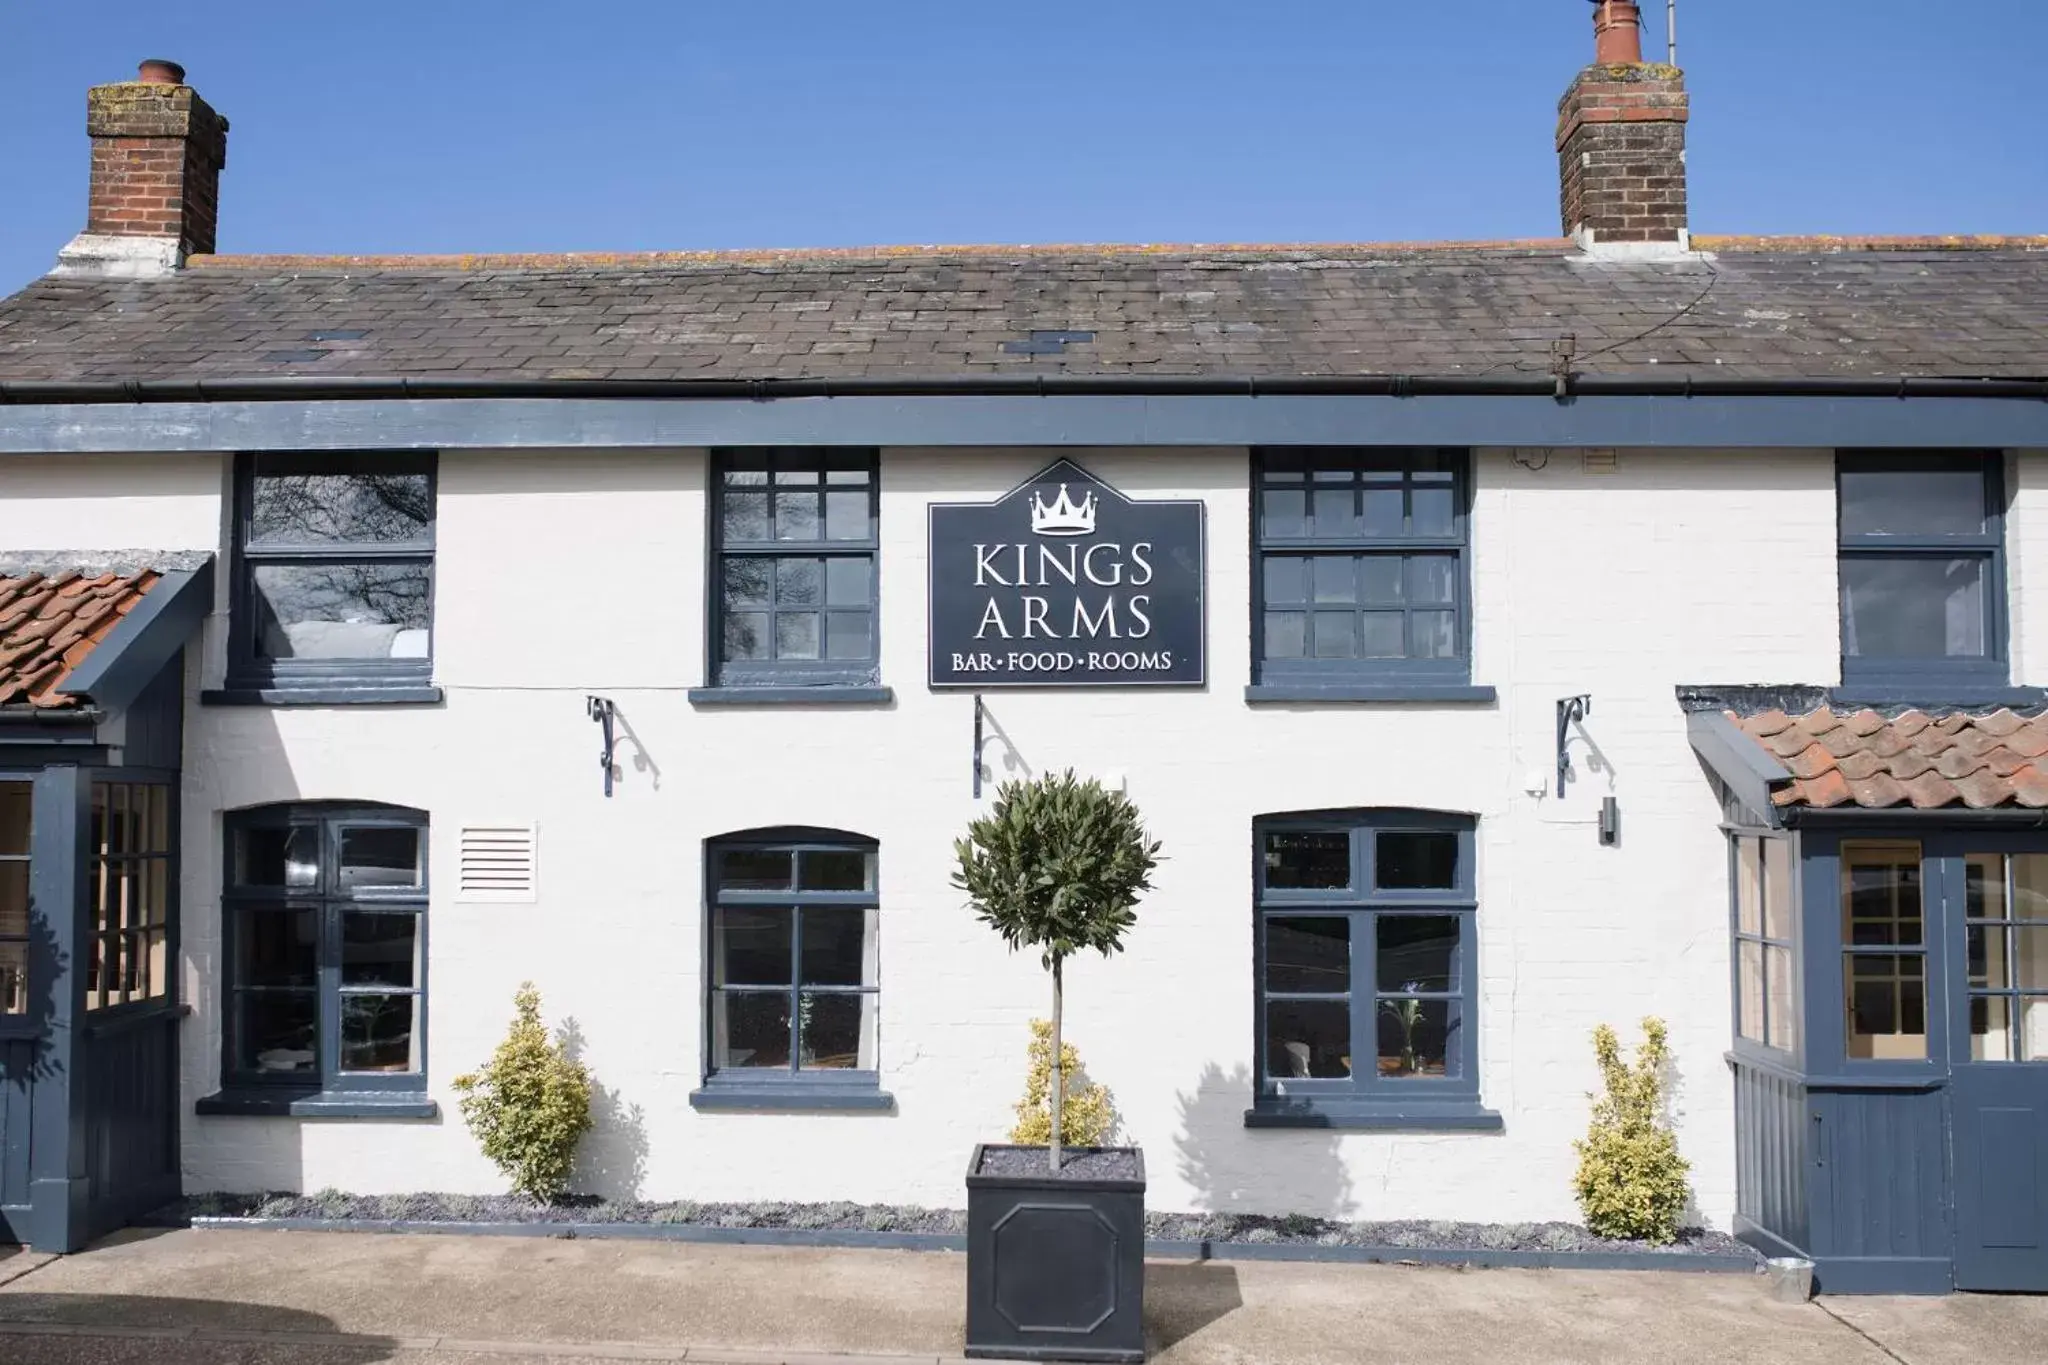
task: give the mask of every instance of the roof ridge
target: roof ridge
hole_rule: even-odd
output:
[[[526,252],[317,254],[205,254],[188,257],[187,268],[509,269],[555,266],[583,268],[792,263],[937,258],[1071,257],[1082,256],[1152,258],[1215,256],[1314,256],[1406,253],[1439,254],[1466,251],[1543,253],[1576,251],[1576,244],[1565,237],[1458,241],[1260,243],[1150,243],[916,244],[715,250]]]
[[[1463,240],[1172,243],[916,244],[698,250],[322,254],[306,253],[199,254],[187,258],[188,269],[426,269],[619,268],[712,265],[761,265],[870,260],[1031,257],[1163,258],[1213,256],[1246,257],[1412,254],[1578,252],[1578,244],[1569,238],[1504,238]],[[1693,234],[1690,245],[1702,252],[1826,251],[1831,252],[1936,251],[1951,252],[2048,251],[2048,234],[1796,235]]]

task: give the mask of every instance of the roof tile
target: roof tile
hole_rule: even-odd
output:
[[[1892,808],[1906,803],[1923,810],[1963,805],[1974,810],[2010,806],[2048,809],[2048,765],[2036,761],[2048,753],[2048,712],[2024,717],[2004,708],[1981,716],[1959,711],[1933,719],[1916,710],[1888,719],[1871,710],[1839,715],[1825,706],[1793,719],[1778,711],[1729,718],[1765,751],[1778,759],[1790,773],[1771,794],[1776,806]]]
[[[2016,802],[2021,806],[2037,809],[2048,806],[2048,773],[2038,767],[2030,765],[2012,774],[2010,781]]]
[[[1861,248],[1760,243],[1708,259],[1591,262],[1564,241],[1386,246],[928,249],[617,257],[207,259],[158,280],[45,277],[0,304],[0,380],[31,383],[228,380],[288,374],[345,377],[529,378],[537,373],[732,381],[964,375],[1208,375],[1258,379],[1320,374],[1445,376],[1550,370],[1552,344],[1577,336],[1581,374],[1739,378],[2037,377],[2048,346],[2048,254],[2035,239],[1972,245],[1896,242]],[[1003,345],[1048,332],[1094,333],[1094,339],[1009,355]],[[309,332],[361,330],[361,338],[307,342]]]
[[[77,700],[56,690],[64,679],[144,596],[161,576],[147,569],[131,574],[102,573],[88,578],[71,571],[52,575],[30,573],[0,578],[0,704],[55,708],[76,706]]]
[[[1998,711],[1977,719],[1975,729],[2002,739],[2010,735],[2024,726],[2027,722],[2008,708],[2003,708]]]

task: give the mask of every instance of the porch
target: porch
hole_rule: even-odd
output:
[[[178,1193],[180,1175],[177,1116],[179,995],[177,891],[184,648],[211,602],[211,557],[167,554],[147,562],[0,566],[0,991],[0,1238],[45,1251],[73,1251]]]
[[[1820,1293],[1941,1293],[1956,1290],[2048,1292],[2048,789],[2036,762],[2048,753],[2048,717],[1893,708],[1838,712],[1794,698],[1721,695],[1691,715],[1692,742],[1722,794],[1729,838],[1737,1148],[1737,1235],[1769,1254],[1812,1257]]]

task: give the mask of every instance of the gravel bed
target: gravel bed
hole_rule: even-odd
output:
[[[710,1227],[965,1234],[965,1211],[848,1203],[724,1203],[612,1201],[572,1196],[556,1206],[542,1206],[520,1197],[429,1194],[362,1196],[326,1191],[314,1194],[212,1194],[191,1196],[160,1209],[145,1221],[159,1225],[182,1225],[196,1217],[318,1218],[332,1220],[539,1224],[686,1224]],[[1481,1224],[1440,1221],[1340,1222],[1298,1215],[1176,1214],[1147,1213],[1147,1236],[1156,1239],[1234,1243],[1408,1248],[1435,1251],[1644,1252],[1682,1256],[1690,1254],[1754,1256],[1752,1249],[1725,1233],[1693,1229],[1669,1246],[1597,1237],[1579,1225],[1564,1223]]]
[[[1075,1149],[1065,1152],[1056,1178],[1070,1180],[1109,1180],[1134,1181],[1143,1177],[1143,1162],[1133,1148],[1105,1148],[1101,1149]],[[1046,1148],[1031,1146],[989,1145],[983,1148],[979,1173],[986,1176],[1013,1177],[1043,1177],[1051,1175]]]

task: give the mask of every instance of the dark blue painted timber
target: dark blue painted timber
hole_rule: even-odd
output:
[[[1802,1256],[1815,1262],[1815,1292],[1837,1294],[1943,1294],[1955,1287],[1948,1173],[1945,1086],[1863,1087],[1839,1077],[1803,1079],[1749,1059],[1734,1057],[1738,1188],[1736,1235],[1768,1256]]]
[[[1813,1141],[1809,1183],[1810,1249],[1816,1264],[1817,1293],[1943,1293],[1953,1287],[1944,1094],[1939,1090],[1809,1091]]]
[[[118,1228],[177,1197],[180,1190],[180,1166],[176,1112],[179,1078],[177,1040],[182,1008],[155,1007],[101,1023],[89,1022],[83,1030],[84,1138],[85,1173],[93,1192],[86,1241]]]
[[[180,767],[184,697],[182,655],[164,664],[120,717],[123,728],[120,751],[122,761],[129,766],[172,771]]]
[[[1099,394],[678,399],[665,397],[561,398],[296,399],[263,401],[0,404],[0,454],[123,451],[564,448],[683,448],[803,445],[997,447],[1354,445],[1771,448],[2035,448],[2048,446],[2048,403],[1991,397],[1746,396],[1585,396],[1561,403],[1550,397],[1470,395],[1314,395],[1275,393],[1256,396]]]
[[[1804,1085],[1796,1079],[1733,1057],[1737,1150],[1738,1216],[1789,1247],[1803,1247],[1809,1244],[1810,1222],[1807,1201],[1808,1154],[1811,1124]]]
[[[0,1037],[0,1241],[25,1242],[28,1236],[32,1099],[34,1094],[32,1079],[36,1060],[36,1041],[28,1036]]]

